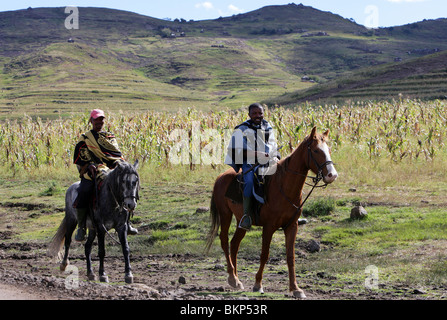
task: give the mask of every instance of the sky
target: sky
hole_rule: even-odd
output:
[[[255,10],[268,5],[283,5],[293,2],[289,0],[163,0],[159,1],[149,0],[47,0],[16,0],[10,1],[0,0],[0,12],[23,9],[30,7],[64,7],[68,6],[87,7],[104,7],[129,11],[161,19],[171,18],[169,19],[182,18],[188,20],[202,20],[215,19],[221,16],[226,17]],[[329,11],[345,18],[354,19],[357,23],[371,28],[397,26],[420,21],[427,19],[447,18],[447,0],[296,0],[296,4],[300,3],[324,11]]]

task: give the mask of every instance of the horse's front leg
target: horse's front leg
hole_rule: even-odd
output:
[[[303,299],[307,298],[306,297],[303,290],[299,288],[296,281],[295,266],[295,244],[298,227],[298,222],[292,224],[284,230],[286,242],[286,249],[287,261],[289,277],[289,291],[292,292],[293,296],[297,298]]]
[[[122,248],[125,264],[125,282],[129,284],[133,283],[133,276],[131,271],[130,260],[130,251],[127,239],[127,224],[125,224],[122,226],[117,230],[119,238]]]
[[[262,247],[260,261],[260,266],[258,271],[256,275],[256,280],[255,284],[253,288],[253,292],[258,292],[263,293],[262,281],[263,275],[263,271],[269,257],[269,249],[271,241],[274,231],[267,227],[263,227],[262,243]]]
[[[97,233],[98,237],[98,254],[100,261],[99,272],[100,282],[108,282],[108,277],[104,271],[104,267],[105,247],[105,230],[103,230],[99,229]]]
[[[96,277],[94,273],[93,273],[91,261],[91,253],[93,242],[96,236],[96,231],[93,229],[89,229],[88,236],[88,238],[85,244],[85,254],[87,266],[87,276],[89,280],[94,281],[96,280]]]

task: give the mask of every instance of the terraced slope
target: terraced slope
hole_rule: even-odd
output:
[[[345,101],[368,100],[379,100],[409,98],[416,98],[429,100],[436,99],[447,99],[447,52],[441,52],[420,58],[416,58],[406,62],[388,64],[373,68],[366,68],[322,85],[313,87],[310,89],[302,91],[298,91],[265,101],[270,104],[279,103],[285,105],[289,105],[307,101],[315,101],[319,103],[337,103]]]

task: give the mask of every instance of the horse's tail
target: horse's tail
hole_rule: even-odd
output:
[[[205,249],[205,252],[207,255],[212,245],[214,240],[218,233],[219,228],[221,223],[220,221],[220,217],[215,201],[214,196],[214,192],[213,192],[210,205],[210,210],[211,224]]]
[[[65,237],[67,229],[67,217],[65,216],[60,225],[56,233],[53,237],[48,247],[47,253],[52,259],[56,259],[56,258],[60,260],[62,259],[62,251],[64,244]]]

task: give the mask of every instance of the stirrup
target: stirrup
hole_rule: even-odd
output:
[[[247,231],[249,231],[252,225],[252,220],[250,216],[246,214],[241,218],[241,219],[238,227]]]
[[[79,242],[81,242],[85,240],[86,236],[86,230],[82,228],[78,228],[75,236],[75,240]]]

